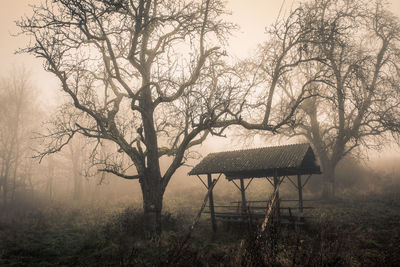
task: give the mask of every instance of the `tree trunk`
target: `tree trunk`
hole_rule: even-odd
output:
[[[18,162],[18,155],[17,155],[15,160],[13,172],[13,185],[11,195],[11,200],[14,201],[15,201],[16,196],[17,180]]]
[[[48,174],[46,184],[46,193],[47,193],[50,200],[52,200],[53,196],[53,187],[54,169],[54,160],[51,158],[50,157],[48,164]]]
[[[328,166],[323,169],[323,184],[322,199],[329,200],[331,200],[335,198],[335,165],[331,164],[325,164],[323,165]]]
[[[73,196],[73,200],[79,201],[81,200],[82,192],[82,177],[78,170],[73,170],[74,174],[74,187]]]
[[[0,195],[2,195],[1,193],[3,192],[4,194],[4,181],[5,177],[4,172],[5,167],[4,166],[4,162],[2,162],[0,172]]]
[[[154,192],[153,194],[147,195],[146,198],[144,194],[143,199],[144,217],[144,221],[146,234],[149,237],[156,236],[154,235],[159,236],[161,233],[162,226],[161,225],[161,220],[162,202],[163,196]]]
[[[3,204],[6,205],[7,205],[8,191],[8,183],[7,185],[8,181],[7,176],[6,174],[3,178]]]
[[[73,182],[73,200],[78,201],[80,201],[82,197],[82,177],[81,173],[82,169],[82,153],[84,153],[81,148],[81,144],[79,139],[78,138],[77,143],[73,143],[69,146],[72,166]]]
[[[152,176],[153,177],[145,177],[142,182],[141,186],[143,198],[144,222],[144,226],[145,230],[146,238],[150,238],[161,235],[162,226],[161,223],[161,217],[163,197],[163,193],[161,181],[161,177],[157,176],[156,177]]]
[[[80,201],[82,196],[82,178],[80,164],[79,165],[80,157],[79,155],[73,155],[72,153],[72,160],[73,184],[73,200],[78,201]]]
[[[6,163],[5,170],[3,177],[3,204],[6,205],[7,205],[8,199],[8,186],[9,168],[9,161]]]
[[[28,174],[27,173],[28,177],[27,176],[29,184],[30,190],[31,199],[33,202],[34,198],[34,188],[32,180],[32,175],[30,170]]]

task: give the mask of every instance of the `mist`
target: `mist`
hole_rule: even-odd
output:
[[[399,66],[400,3],[394,1],[370,3],[366,1],[253,1],[249,3],[234,0],[174,1],[130,1],[7,1],[0,12],[1,57],[4,63],[0,67],[0,265],[129,266],[324,266],[399,265],[398,248],[400,244],[400,111]],[[263,148],[286,148],[297,144],[308,144],[310,148],[297,165],[275,167],[272,177],[264,165],[256,170],[239,169],[251,165],[254,159],[239,159],[240,165],[225,166],[229,171],[189,175],[191,170],[210,154],[222,152],[242,153]],[[294,175],[278,175],[278,169],[290,169]],[[305,166],[309,155],[318,170]],[[237,179],[228,179],[234,173]]]

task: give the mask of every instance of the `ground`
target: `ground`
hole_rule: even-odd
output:
[[[163,220],[164,232],[161,240],[145,241],[142,232],[142,218],[140,210],[120,203],[107,206],[73,206],[57,203],[41,205],[3,207],[0,216],[0,266],[188,266],[258,266],[263,265],[286,266],[400,266],[400,195],[395,191],[390,194],[344,195],[332,202],[319,202],[316,209],[312,210],[307,224],[299,227],[279,227],[271,229],[263,238],[259,239],[245,227],[228,232],[220,231],[216,234],[212,234],[207,215],[204,213],[199,223],[188,237],[189,229],[198,207],[179,209],[179,200],[165,205],[166,209],[173,213],[164,213]]]

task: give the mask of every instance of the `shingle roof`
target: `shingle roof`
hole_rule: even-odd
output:
[[[274,170],[278,171],[278,176],[301,174],[305,174],[320,173],[320,169],[315,162],[315,156],[311,147],[307,142],[302,144],[296,144],[281,146],[265,147],[261,148],[222,152],[209,154],[197,165],[188,174],[195,175],[213,173],[224,173],[228,179],[232,179],[242,177],[260,177],[271,176]]]

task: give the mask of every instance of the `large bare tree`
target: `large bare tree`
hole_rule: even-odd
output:
[[[290,136],[302,136],[311,142],[318,155],[324,174],[324,185],[323,196],[327,198],[334,197],[335,168],[341,159],[361,145],[373,144],[384,136],[386,132],[399,133],[400,91],[399,85],[400,79],[400,26],[398,18],[393,15],[383,1],[377,1],[372,3],[368,1],[324,0],[312,0],[301,5],[300,9],[304,10],[304,19],[298,29],[306,29],[310,31],[304,46],[304,53],[314,60],[302,65],[301,70],[296,76],[288,79],[287,88],[292,88],[295,84],[319,73],[319,78],[308,85],[310,97],[301,104],[296,122],[285,133]],[[287,96],[291,98],[289,90]]]
[[[151,233],[160,232],[163,194],[173,174],[184,162],[189,148],[202,142],[209,133],[219,134],[225,127],[218,129],[213,126],[227,126],[219,123],[234,115],[230,107],[234,105],[232,81],[224,80],[225,64],[220,60],[224,53],[220,48],[224,44],[225,38],[233,27],[221,18],[225,12],[223,2],[219,0],[196,1],[184,0],[173,1],[159,0],[81,0],[46,1],[41,5],[33,8],[33,15],[18,22],[22,34],[30,36],[31,42],[23,51],[44,59],[44,68],[56,76],[68,98],[48,128],[45,149],[41,155],[57,152],[65,146],[74,135],[81,134],[98,142],[98,150],[103,144],[113,148],[114,152],[104,157],[93,156],[101,171],[111,173],[126,179],[138,179],[142,188],[145,223]],[[163,156],[171,157],[170,163],[165,171],[161,171],[160,160]]]

